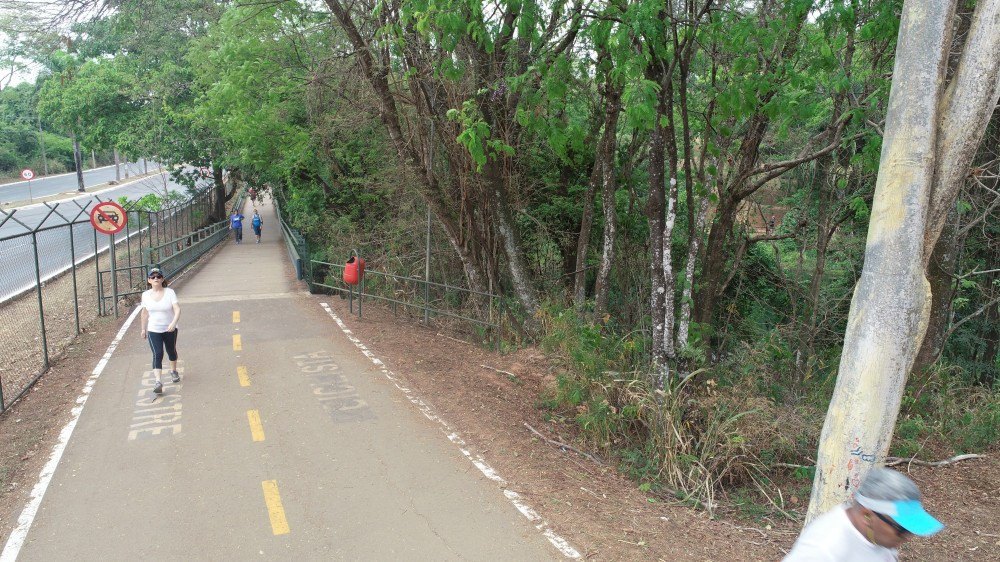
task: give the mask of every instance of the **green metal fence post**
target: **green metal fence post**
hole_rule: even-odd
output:
[[[36,276],[36,288],[41,336],[41,340],[43,355],[43,370],[47,370],[50,366],[47,342],[42,293],[42,285],[40,271],[40,266],[38,252],[37,233],[32,231],[32,242],[34,259]]]
[[[80,335],[80,321],[79,312],[78,289],[76,269],[75,246],[74,226],[71,222],[69,226],[70,240],[71,262],[71,270],[73,290],[73,297],[76,335]]]
[[[102,279],[99,266],[99,257],[100,249],[99,249],[97,233],[96,229],[93,229],[94,249],[94,256],[95,270],[98,294],[97,303],[97,312],[99,316],[104,316],[103,303],[103,288]]]
[[[118,296],[117,270],[116,265],[116,254],[115,235],[110,233],[110,242],[109,246],[111,278],[115,317],[119,319]]]

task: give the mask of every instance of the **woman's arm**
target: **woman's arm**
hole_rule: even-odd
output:
[[[144,340],[147,336],[148,311],[144,306],[141,310],[141,336]]]
[[[179,304],[175,301],[172,305],[173,312],[174,314],[173,319],[166,331],[170,332],[175,330],[180,316],[181,310]]]

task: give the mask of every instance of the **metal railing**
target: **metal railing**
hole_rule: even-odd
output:
[[[368,256],[369,266],[357,287],[348,285],[341,280],[345,265],[313,258],[306,238],[287,223],[279,201],[274,201],[282,232],[290,258],[295,265],[298,278],[306,281],[311,292],[328,292],[338,294],[349,301],[349,310],[353,313],[357,303],[357,314],[361,316],[364,300],[385,303],[395,315],[406,314],[418,319],[426,325],[469,333],[496,350],[501,349],[505,329],[513,328],[508,308],[500,295],[472,290],[451,284],[434,282],[424,278],[397,275],[379,270],[378,264],[381,260]]]
[[[375,270],[366,270],[357,286],[348,285],[341,280],[345,265],[310,259],[309,277],[310,290],[315,292],[317,287],[337,292],[349,300],[349,308],[353,314],[356,299],[359,318],[362,314],[362,304],[365,299],[386,303],[394,314],[409,313],[421,319],[426,326],[434,322],[440,325],[442,317],[459,321],[479,328],[481,332],[477,333],[496,350],[500,350],[504,326],[505,308],[503,299],[497,295],[435,282],[420,278],[401,276]]]
[[[0,413],[24,395],[49,368],[53,358],[71,346],[77,336],[142,284],[153,250],[180,240],[192,241],[183,257],[177,252],[168,257],[175,271],[202,254],[218,235],[216,231],[206,237],[204,231],[215,205],[214,192],[210,191],[181,205],[156,211],[142,209],[136,201],[125,206],[128,217],[126,229],[113,238],[98,234],[90,224],[89,213],[93,206],[104,201],[97,197],[40,205],[7,211],[0,209],[0,372]],[[115,262],[115,275],[110,274],[112,258]],[[114,286],[129,289],[115,294]]]
[[[297,231],[292,228],[284,221],[279,202],[275,197],[273,201],[283,237],[290,259],[295,267],[297,279],[302,280],[306,278],[306,260],[303,259],[303,255],[307,255],[308,251],[305,238]]]

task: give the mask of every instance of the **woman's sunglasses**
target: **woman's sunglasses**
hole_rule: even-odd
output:
[[[163,279],[163,276],[158,274],[154,274],[149,276],[149,279]]]
[[[876,516],[888,525],[895,531],[897,535],[901,537],[909,535],[910,533],[909,531],[890,518],[877,512],[873,512]]]

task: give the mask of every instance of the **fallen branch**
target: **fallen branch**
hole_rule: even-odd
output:
[[[975,454],[965,454],[955,456],[951,458],[937,461],[925,461],[913,458],[887,457],[883,466],[894,466],[902,464],[909,464],[927,467],[939,467],[957,463],[962,461],[983,458],[983,455]],[[785,463],[773,463],[771,466],[775,468],[788,468],[792,469],[807,468],[812,468],[816,465],[804,465]]]
[[[469,345],[473,345],[473,344],[467,341],[459,339],[446,335],[442,333],[438,332],[436,335],[453,341]]]
[[[569,450],[574,452],[589,459],[595,463],[603,466],[603,462],[593,455],[589,454],[562,442],[548,438],[541,433],[526,422],[524,422],[524,426],[541,439],[546,442],[565,450]]]
[[[955,456],[951,458],[937,461],[924,461],[913,458],[888,457],[885,462],[885,466],[894,466],[905,463],[919,466],[932,467],[937,467],[944,466],[967,460],[982,458],[982,455],[976,454],[965,454]]]
[[[512,379],[520,379],[517,375],[511,372],[499,369],[483,364],[481,364],[481,367],[488,369],[507,376]]]

